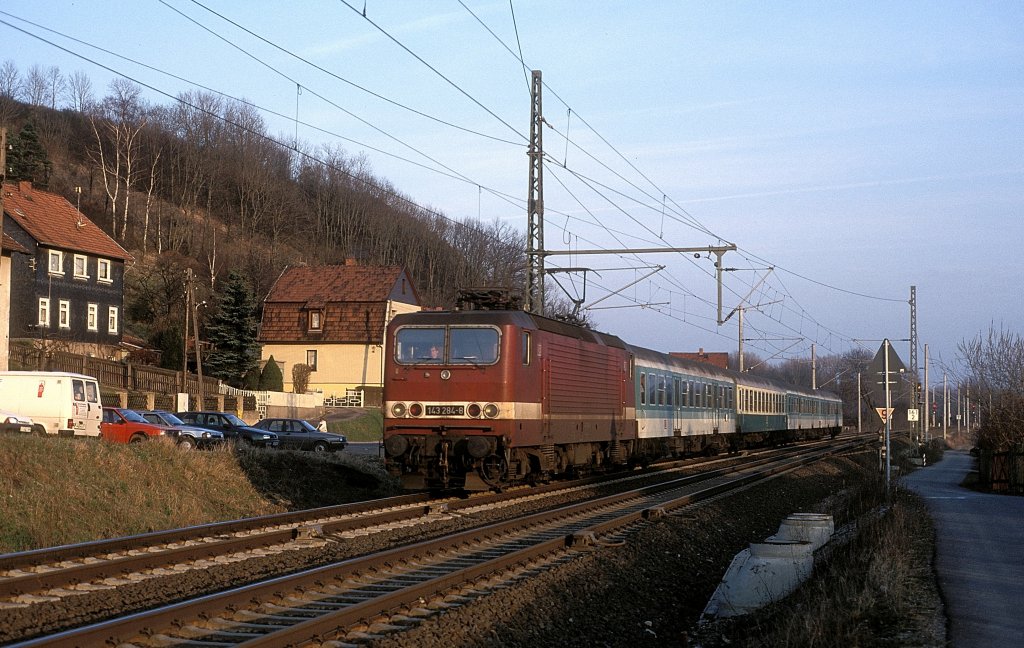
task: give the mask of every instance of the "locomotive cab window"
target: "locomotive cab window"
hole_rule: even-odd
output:
[[[440,364],[445,362],[445,329],[441,327],[405,327],[398,330],[396,334],[395,357],[400,364]]]
[[[497,362],[499,357],[498,350],[500,336],[497,329],[488,327],[452,327],[449,332],[450,340],[450,352],[448,358],[448,364],[493,364]]]
[[[529,332],[523,331],[521,341],[522,362],[523,366],[531,364],[531,335]]]

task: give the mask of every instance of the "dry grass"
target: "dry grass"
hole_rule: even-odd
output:
[[[934,528],[923,502],[913,494],[897,489],[891,506],[885,507],[882,491],[874,494],[879,507],[875,513],[861,516],[856,525],[856,536],[848,544],[836,547],[823,565],[818,565],[810,581],[791,597],[754,615],[716,624],[701,633],[700,643],[705,646],[740,646],[744,648],[797,647],[845,648],[860,646],[945,646],[945,620],[933,573]]]
[[[391,492],[393,488],[373,465],[340,454],[323,458],[304,453],[227,448],[209,452],[183,452],[171,444],[159,442],[125,445],[82,440],[1,435],[0,446],[0,553],[120,536],[343,502]]]

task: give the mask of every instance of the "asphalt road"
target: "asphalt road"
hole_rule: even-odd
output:
[[[950,621],[949,638],[954,648],[1013,646],[1024,646],[1024,497],[978,493],[958,486],[973,467],[974,459],[964,452],[946,452],[943,461],[915,472],[905,478],[905,485],[925,498],[935,523],[937,539],[936,570]]]

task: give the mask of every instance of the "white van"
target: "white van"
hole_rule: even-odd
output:
[[[80,374],[64,372],[29,371],[0,371],[0,409],[11,411],[32,418],[34,423],[33,431],[63,436],[99,436],[102,413],[99,385],[95,378]]]

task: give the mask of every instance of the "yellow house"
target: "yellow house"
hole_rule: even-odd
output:
[[[345,397],[347,389],[363,390],[365,405],[379,404],[382,390],[383,346],[387,323],[397,314],[420,310],[418,295],[406,269],[396,266],[361,266],[349,260],[343,265],[287,267],[275,282],[264,301],[262,320],[258,339],[262,345],[261,357],[265,363],[272,355],[282,369],[285,391],[293,391],[292,369],[297,363],[311,366],[308,391],[321,390],[325,399]]]

